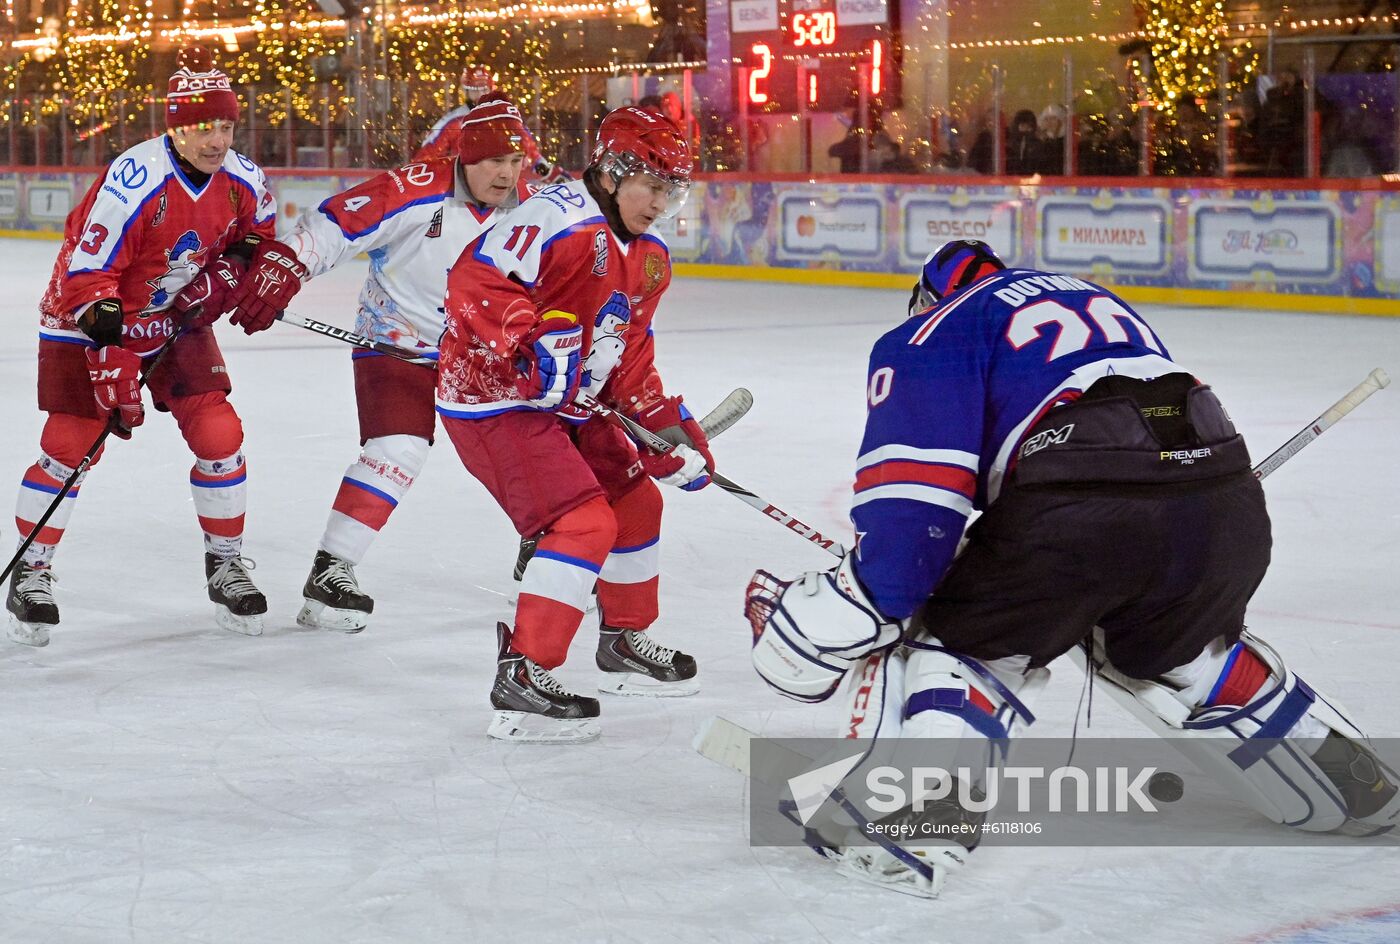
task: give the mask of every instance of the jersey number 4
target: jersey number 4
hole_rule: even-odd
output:
[[[1089,300],[1082,315],[1056,300],[1043,300],[1019,310],[1013,315],[1006,329],[1006,340],[1018,351],[1035,341],[1053,333],[1054,341],[1047,362],[1084,349],[1092,342],[1096,326],[1108,343],[1121,343],[1129,340],[1125,325],[1132,327],[1143,345],[1161,354],[1162,348],[1148,327],[1136,315],[1112,298],[1100,295]]]

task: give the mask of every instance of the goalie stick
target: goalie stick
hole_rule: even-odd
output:
[[[1262,480],[1286,462],[1374,393],[1390,384],[1390,379],[1383,369],[1375,368],[1366,378],[1309,425],[1294,436],[1272,454],[1255,466],[1254,475],[1257,480]]]
[[[360,348],[395,358],[404,362],[427,367],[437,367],[437,358],[375,340],[335,326],[290,312],[284,312],[278,318],[284,322]],[[740,387],[731,392],[699,422],[707,437],[714,438],[729,429],[747,413],[754,403],[750,390]]]

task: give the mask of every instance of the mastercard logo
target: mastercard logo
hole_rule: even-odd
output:
[[[810,237],[816,235],[816,222],[813,216],[807,215],[801,215],[797,218],[796,225],[797,234],[802,237]]]

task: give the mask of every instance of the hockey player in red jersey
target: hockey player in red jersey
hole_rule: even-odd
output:
[[[495,92],[495,83],[489,71],[480,67],[469,67],[463,71],[462,84],[467,103],[447,112],[432,127],[413,157],[413,161],[427,161],[453,155],[458,132],[462,129],[472,108]],[[543,157],[536,141],[529,131],[525,129],[523,137],[525,164],[538,178],[537,186],[544,186],[572,179],[570,175],[558,165]]]
[[[704,487],[713,464],[704,433],[677,396],[667,396],[653,364],[652,315],[671,278],[666,244],[648,231],[656,219],[677,212],[688,192],[693,158],[676,128],[666,118],[633,107],[610,113],[601,124],[592,160],[581,180],[544,188],[470,246],[449,274],[438,386],[438,411],[464,465],[492,493],[521,535],[540,537],[521,586],[514,629],[499,623],[498,673],[490,697],[497,712],[487,732],[502,739],[573,741],[597,737],[598,700],[565,691],[548,671],[563,663],[596,580],[602,627],[595,661],[604,674],[601,691],[620,694],[678,695],[696,692],[694,659],[652,641],[646,631],[657,617],[658,549],[662,499],[652,480],[689,489]],[[664,455],[637,451],[619,431],[571,404],[579,388],[683,443]]]
[[[528,193],[520,187],[525,129],[517,108],[502,97],[492,95],[465,114],[448,156],[414,163],[383,173],[326,200],[285,238],[292,251],[313,277],[362,252],[370,254],[370,270],[360,295],[356,333],[435,358],[444,326],[442,310],[448,271],[464,248]],[[305,603],[296,620],[302,625],[357,633],[367,625],[374,601],[360,590],[353,570],[421,471],[434,436],[436,370],[367,351],[352,354],[361,438],[361,456],[346,470],[303,592]]]
[[[273,239],[276,206],[261,169],[230,147],[240,107],[227,79],[202,48],[183,49],[168,88],[165,134],[137,145],[117,157],[67,218],[64,241],[40,309],[38,407],[48,413],[36,462],[25,472],[19,490],[15,520],[23,542],[116,410],[116,435],[126,439],[145,420],[140,383],[144,359],[152,358],[165,341],[184,330],[146,379],[156,408],[171,413],[196,460],[190,474],[195,510],[205,537],[206,581],[220,627],[248,635],[260,635],[267,602],[248,576],[251,564],[241,557],[247,487],[241,421],[227,399],[231,384],[210,322],[236,307],[232,320],[250,332],[279,312],[298,285],[284,247]],[[75,486],[14,569],[7,598],[11,639],[34,646],[47,645],[50,627],[59,622],[50,566],[80,490]]]

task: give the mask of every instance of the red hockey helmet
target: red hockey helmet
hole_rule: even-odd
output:
[[[612,177],[619,185],[624,178],[639,173],[645,173],[661,180],[668,186],[667,206],[663,217],[673,216],[685,202],[690,189],[693,160],[689,147],[679,129],[666,117],[656,112],[633,106],[628,106],[611,111],[603,120],[599,128],[590,166]]]
[[[476,103],[483,97],[494,90],[495,84],[492,76],[489,70],[479,66],[464,68],[461,79],[461,84],[465,95],[469,102]]]

